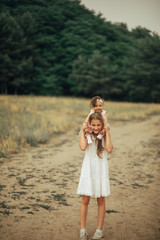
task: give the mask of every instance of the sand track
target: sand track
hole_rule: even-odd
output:
[[[20,154],[14,155],[9,160],[0,160],[0,173],[1,177],[0,186],[0,240],[65,240],[78,239],[79,229],[79,210],[81,198],[76,193],[84,152],[80,151],[78,144],[78,138],[77,129],[72,132],[54,139],[50,143]],[[142,122],[122,123],[111,124],[111,131],[114,147],[114,151],[109,156],[109,163],[111,190],[111,196],[106,199],[106,216],[104,227],[105,239],[116,240],[160,240],[160,188],[159,184],[160,180],[159,174],[160,166],[160,116],[156,116]],[[89,236],[92,236],[97,224],[97,213],[96,200],[92,197],[89,207],[87,225]]]

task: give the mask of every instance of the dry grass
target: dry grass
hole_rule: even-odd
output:
[[[89,100],[87,99],[70,98],[60,97],[41,97],[19,96],[0,96],[0,145],[1,143],[0,152],[0,157],[6,157],[10,153],[15,153],[20,151],[23,147],[30,146],[35,146],[39,143],[45,143],[55,135],[64,133],[71,128],[74,128],[85,119],[89,112]],[[107,102],[105,105],[105,109],[107,109],[109,121],[126,121],[143,120],[155,114],[160,114],[160,104],[142,104]]]
[[[106,103],[106,107],[108,114],[108,116],[109,120],[116,121],[141,121],[146,119],[151,116],[160,114],[160,104],[137,103],[119,102],[108,102]]]

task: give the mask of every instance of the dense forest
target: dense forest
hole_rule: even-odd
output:
[[[160,36],[157,34],[139,26],[129,31],[125,23],[112,23],[104,19],[101,14],[96,15],[93,11],[89,10],[78,0],[2,0],[0,2],[0,88],[1,94],[13,94],[63,96],[91,97],[95,95],[100,95],[108,100],[142,102],[160,102]]]

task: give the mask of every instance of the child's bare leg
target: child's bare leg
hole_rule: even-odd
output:
[[[83,196],[82,198],[80,212],[81,229],[85,229],[86,227],[86,222],[88,209],[88,205],[90,200],[90,196]]]
[[[97,198],[98,208],[98,224],[97,229],[103,230],[102,229],[105,216],[105,198],[103,197],[99,197],[101,198]]]

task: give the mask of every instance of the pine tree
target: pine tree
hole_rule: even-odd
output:
[[[18,75],[19,71],[21,71],[22,63],[21,65],[20,56],[20,44],[24,44],[25,40],[23,34],[23,33],[20,27],[17,23],[14,17],[10,16],[9,12],[5,12],[0,14],[0,30],[1,28],[0,35],[0,64],[1,66],[0,71],[1,91],[3,94],[7,94],[9,85],[11,86],[15,79],[15,75]]]
[[[110,66],[109,61],[107,57],[102,55],[99,51],[94,51],[92,56],[88,61],[83,57],[80,56],[75,62],[73,67],[73,71],[70,77],[74,82],[74,91],[83,94],[88,97],[96,95],[100,95],[104,98],[110,98],[110,95],[114,87],[114,85],[112,79],[114,75],[115,70],[114,68]]]
[[[133,54],[130,60],[130,61],[127,73],[127,86],[129,94],[130,100],[134,101],[138,101],[155,102],[159,102],[160,100],[160,45],[160,37],[156,34],[152,34],[154,35],[144,39],[140,40],[136,50],[133,51]]]

